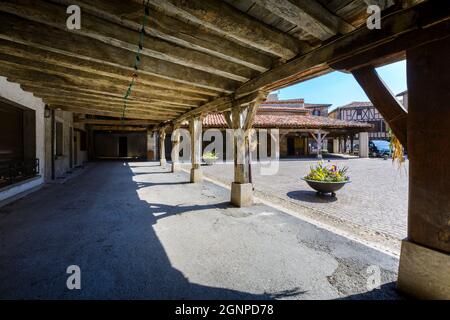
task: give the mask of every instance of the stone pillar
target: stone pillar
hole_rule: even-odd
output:
[[[362,158],[368,158],[369,156],[369,143],[368,132],[360,132],[359,135],[359,157]]]
[[[339,153],[339,139],[337,138],[333,138],[333,153]]]
[[[450,150],[450,110],[449,106],[450,96],[450,91],[448,87],[450,80],[450,39],[446,38],[407,51],[407,76],[409,101],[408,102],[407,135],[409,166],[408,238],[403,241],[401,252],[398,283],[398,289],[416,298],[429,299],[450,299],[450,172],[449,168]]]
[[[198,116],[189,120],[189,125],[191,140],[191,161],[192,165],[190,175],[190,182],[193,183],[201,182],[203,179],[201,164],[202,152],[202,117]]]
[[[159,147],[160,161],[160,165],[162,166],[166,166],[165,147],[166,128],[162,127],[159,132]]]
[[[179,171],[180,167],[179,159],[179,155],[180,139],[179,125],[175,125],[173,129],[172,135],[171,140],[172,138],[172,152],[171,156],[172,162],[172,167],[171,171],[174,172]]]

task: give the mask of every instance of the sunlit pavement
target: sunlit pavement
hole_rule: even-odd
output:
[[[338,221],[341,225],[349,224],[349,230],[361,229],[360,235],[366,231],[372,231],[375,237],[380,237],[390,245],[398,250],[400,240],[406,237],[407,231],[408,162],[407,160],[401,167],[391,161],[378,158],[363,159],[355,158],[353,159],[338,159],[324,160],[326,165],[335,164],[339,167],[347,166],[351,182],[337,192],[337,197],[335,198],[326,195],[320,196],[304,182],[300,178],[306,175],[311,165],[316,165],[318,160],[310,159],[301,160],[289,159],[279,161],[279,171],[274,175],[261,175],[260,164],[253,164],[252,171],[253,181],[257,195],[275,203],[287,206],[293,210],[304,211],[306,207],[316,210],[316,215],[322,214],[321,218]],[[231,183],[233,176],[233,166],[229,164],[216,164],[212,166],[203,166],[203,171],[207,176],[224,183]]]
[[[128,163],[116,162],[105,162],[92,165],[82,174],[64,184],[52,185],[0,209],[0,298],[78,298],[121,299],[128,298],[151,299],[179,298],[184,299],[322,299],[354,298],[375,299],[399,298],[394,289],[398,264],[396,258],[317,227],[266,205],[258,204],[250,208],[236,208],[229,205],[229,191],[212,183],[190,184],[188,175],[183,172],[173,174],[151,162]],[[78,265],[81,271],[81,290],[68,290],[66,285],[68,265]],[[376,270],[380,271],[380,289],[371,290],[378,279]]]

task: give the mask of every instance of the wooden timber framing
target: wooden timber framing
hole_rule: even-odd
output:
[[[354,70],[355,66],[381,64],[404,57],[404,50],[448,35],[449,9],[447,4],[411,1],[406,5],[402,2],[393,0],[389,9],[383,1],[375,2],[382,7],[382,30],[368,30],[364,19],[351,17],[367,15],[364,6],[336,1],[325,5],[316,1],[272,0],[244,0],[239,5],[227,0],[191,1],[174,0],[152,1],[150,8],[150,22],[146,28],[137,85],[133,88],[128,113],[134,117],[138,115],[154,115],[153,120],[178,122],[213,111],[221,112],[231,109],[232,101],[240,99],[242,105],[251,105],[259,91],[269,91],[326,73],[336,68],[342,70]],[[84,0],[5,0],[0,3],[0,16],[3,22],[0,26],[0,74],[21,85],[54,106],[97,112],[118,113],[121,101],[133,72],[133,63],[144,8],[141,0],[99,0],[95,2]],[[264,9],[308,36],[307,41],[270,24],[263,16],[245,14],[252,4]],[[80,5],[82,13],[82,29],[67,31],[65,9],[72,4]]]
[[[403,146],[407,146],[407,112],[378,75],[374,67],[369,66],[358,69],[352,72],[355,78],[371,101],[375,107],[381,114]]]
[[[128,126],[148,126],[158,124],[154,121],[140,120],[109,120],[105,119],[85,118],[83,119],[79,118],[75,118],[74,121],[76,123],[80,123],[89,125],[90,124],[94,125],[113,126],[125,125]]]
[[[272,64],[271,57],[260,52],[255,51],[235,42],[214,33],[209,32],[200,26],[189,24],[183,21],[164,14],[154,8],[150,12],[151,22],[145,29],[147,34],[164,40],[182,47],[186,47],[199,51],[233,62],[246,66],[260,72],[264,72],[271,68]],[[142,6],[140,1],[130,2],[126,3],[121,0],[96,0],[94,5],[91,0],[52,0],[52,2],[63,4],[67,6],[72,4],[80,6],[84,12],[85,11],[93,15],[112,22],[126,26],[131,29],[137,30],[140,28],[141,20]],[[186,32],[190,29],[190,33]]]
[[[146,132],[148,128],[144,127],[131,126],[123,125],[93,125],[90,127],[92,130],[99,131],[125,131],[142,132],[140,131]]]
[[[309,33],[310,33],[320,40],[325,40],[339,33],[345,34],[352,31],[356,28],[337,16],[332,14],[318,2],[313,0],[297,0],[293,1],[285,0],[257,0],[256,3],[264,7],[275,14],[284,16],[286,20],[302,28],[307,28]]]
[[[316,68],[319,75],[324,72],[323,68],[331,71],[330,65],[331,65],[356,54],[369,51],[381,45],[389,42],[393,45],[397,37],[406,32],[414,32],[421,29],[424,29],[435,24],[450,20],[450,9],[448,5],[432,3],[430,0],[410,8],[393,13],[382,18],[381,21],[383,28],[379,30],[370,30],[365,25],[352,32],[307,53],[287,63],[268,71],[243,85],[237,89],[236,94],[239,97],[264,88],[268,88],[272,90],[302,81],[304,72],[312,68]],[[407,48],[397,48],[398,51],[408,49]]]
[[[427,1],[394,12],[383,17],[381,21],[383,28],[379,30],[370,30],[364,25],[351,32],[341,36],[330,42],[308,52],[284,64],[279,65],[238,87],[233,95],[237,98],[243,98],[260,90],[271,91],[333,71],[332,66],[338,66],[339,61],[346,61],[346,67],[351,68],[351,56],[367,54],[373,56],[373,62],[381,57],[375,53],[378,47],[382,47],[382,52],[389,53],[390,59],[383,60],[382,64],[396,61],[404,56],[404,50],[419,45],[424,42],[434,41],[448,36],[448,23],[450,19],[450,7],[446,4]],[[212,101],[200,107],[203,113],[217,111],[216,102]],[[230,108],[231,96],[227,106],[222,103],[222,111]],[[418,38],[413,37],[416,32],[421,33]],[[356,59],[354,64],[359,64],[360,60]],[[396,41],[399,36],[401,40],[398,44]],[[225,99],[221,97],[218,101]]]

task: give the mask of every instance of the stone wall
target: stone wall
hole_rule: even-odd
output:
[[[35,129],[36,144],[35,153],[36,158],[40,160],[39,177],[32,179],[4,188],[0,192],[0,202],[1,202],[24,193],[30,190],[38,187],[44,183],[44,174],[46,165],[44,141],[45,141],[44,116],[45,105],[42,99],[36,97],[31,93],[25,91],[16,83],[10,82],[4,77],[0,77],[0,97],[5,100],[21,106],[22,107],[34,110],[36,122]]]

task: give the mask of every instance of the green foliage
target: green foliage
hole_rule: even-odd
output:
[[[207,152],[203,154],[203,159],[208,160],[217,160],[218,158],[218,156],[214,153],[216,152]]]
[[[351,180],[346,174],[348,167],[343,167],[339,169],[335,164],[328,168],[322,164],[324,163],[321,161],[315,167],[313,166],[310,167],[310,171],[308,175],[303,178],[310,180],[318,181],[333,182],[343,182]]]

